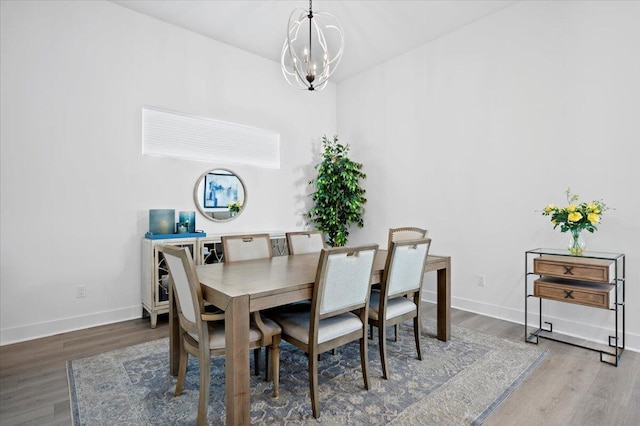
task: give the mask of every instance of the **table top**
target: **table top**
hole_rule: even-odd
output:
[[[538,248],[529,250],[525,252],[529,254],[552,255],[582,258],[592,258],[613,260],[626,256],[622,253],[613,253],[601,252],[585,251],[579,255],[571,254],[568,249],[546,248]]]
[[[315,279],[319,257],[319,252],[301,255],[282,256],[229,263],[220,263],[195,266],[203,289],[203,295],[206,300],[224,310],[231,298],[247,295],[251,298],[251,310],[257,310],[279,305],[293,301],[311,298],[311,289]],[[387,250],[378,250],[374,262],[371,283],[379,283],[384,269],[387,255]],[[438,256],[428,256],[427,265],[439,265],[449,258]],[[280,299],[286,297],[286,301]]]

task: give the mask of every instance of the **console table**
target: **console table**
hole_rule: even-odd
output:
[[[538,344],[539,337],[595,351],[600,353],[600,361],[613,365],[618,367],[625,345],[625,255],[613,253],[585,252],[581,255],[570,255],[567,250],[539,248],[525,252],[525,342]],[[543,321],[543,300],[581,305],[589,307],[609,310],[612,314],[613,335],[609,336],[606,348],[591,346],[554,335],[552,322]],[[537,329],[530,334],[528,324],[528,303],[530,298],[538,298],[539,320]]]
[[[143,316],[149,314],[151,328],[156,328],[158,315],[169,313],[169,293],[168,270],[162,254],[157,249],[158,244],[171,245],[188,248],[194,261],[198,265],[221,262],[223,261],[223,255],[221,247],[221,235],[213,235],[203,237],[159,239],[142,238],[142,245],[141,297]],[[271,238],[273,255],[287,255],[285,232],[268,232]]]

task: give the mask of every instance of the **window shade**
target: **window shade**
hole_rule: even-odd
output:
[[[142,111],[143,115],[143,155],[148,155],[218,163],[233,163],[275,169],[280,169],[280,134],[272,131],[185,114],[166,111],[154,108],[144,107]]]

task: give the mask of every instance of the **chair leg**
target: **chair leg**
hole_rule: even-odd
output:
[[[421,331],[421,321],[420,316],[416,316],[415,318],[414,316],[414,336],[416,345],[417,355],[419,360],[422,360],[422,355],[420,339]]]
[[[199,396],[197,416],[197,426],[204,426],[208,424],[207,419],[209,400],[210,374],[210,366],[211,362],[210,355],[208,348],[201,349],[199,358],[200,366],[200,381]]]
[[[272,362],[271,366],[273,381],[273,397],[279,397],[279,346],[281,338],[279,335],[273,337],[271,346],[269,351],[266,352],[271,352],[271,356]],[[269,366],[265,368],[269,371]]]
[[[312,409],[313,417],[317,419],[320,414],[320,407],[318,397],[319,397],[318,384],[318,357],[315,353],[313,354],[309,354],[308,362],[309,364],[309,372],[310,392]]]
[[[264,380],[267,381],[271,381],[272,379],[272,373],[273,371],[271,363],[273,362],[273,359],[270,363],[270,357],[271,349],[269,348],[265,348],[265,375]],[[272,345],[274,344],[275,336],[272,341]]]
[[[394,342],[397,342],[398,340],[398,336],[399,324],[396,324],[394,327]]]
[[[384,379],[388,379],[388,372],[387,349],[387,328],[382,324],[378,327],[379,347],[380,355],[382,370],[382,375]]]
[[[178,396],[181,395],[185,377],[186,376],[186,372],[188,360],[188,354],[184,348],[182,341],[180,347],[180,358],[178,374],[177,380],[176,387],[174,391],[174,396]]]
[[[254,350],[254,375],[258,376],[260,373],[260,354],[261,348],[257,348],[255,349]]]
[[[365,334],[367,332],[363,330],[363,336],[360,340],[360,347],[361,363],[362,373],[363,371],[364,386],[366,390],[369,390],[369,386],[368,363],[368,340]]]

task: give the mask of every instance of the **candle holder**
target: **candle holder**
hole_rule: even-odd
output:
[[[152,234],[175,234],[175,209],[149,209],[149,232]]]
[[[180,211],[179,214],[179,219],[178,223],[186,227],[188,233],[195,233],[195,211]]]

